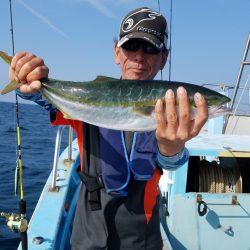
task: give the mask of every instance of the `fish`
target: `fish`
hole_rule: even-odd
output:
[[[175,93],[178,87],[183,86],[187,91],[189,98],[191,107],[192,117],[195,117],[196,109],[194,99],[194,95],[197,91],[204,96],[208,105],[209,119],[230,112],[226,105],[230,100],[230,98],[211,89],[198,85],[183,82],[159,80],[124,80],[103,76],[98,76],[95,80],[82,82],[67,81],[52,79],[47,79],[41,80],[42,86],[40,91],[45,99],[63,113],[66,118],[70,119],[79,120],[100,127],[117,130],[128,131],[139,131],[137,132],[151,131],[156,129],[156,122],[154,108],[158,99],[164,100],[166,91],[171,88]],[[21,83],[11,81],[0,93],[5,94],[20,87]],[[1,50],[0,55],[7,63],[11,64],[11,57]],[[177,109],[178,111],[178,100],[176,100]]]

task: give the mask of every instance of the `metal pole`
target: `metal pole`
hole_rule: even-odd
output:
[[[68,165],[70,165],[75,161],[73,160],[72,159],[72,149],[73,133],[73,129],[70,125],[69,127],[68,136],[68,158],[64,160],[64,163]]]
[[[250,65],[250,62],[247,62],[246,60],[250,44],[250,32],[248,36],[247,42],[243,56],[239,71],[239,72],[236,83],[235,85],[233,94],[232,99],[230,105],[230,109],[232,110],[233,108],[237,93],[237,92],[239,88],[240,83],[243,70],[245,65]],[[223,131],[222,133],[224,134],[226,130],[227,125],[229,120],[229,116],[228,114],[225,118],[224,126],[223,127]]]
[[[68,161],[72,161],[72,143],[73,133],[73,129],[70,125],[69,129],[68,138]]]
[[[243,56],[243,57],[240,67],[239,73],[237,79],[237,80],[234,91],[230,107],[232,109],[234,104],[237,93],[239,86],[243,70],[244,66],[246,65],[250,65],[250,62],[246,62],[246,59],[248,52],[250,44],[250,32],[248,37],[247,42]]]
[[[57,171],[58,161],[60,150],[61,139],[63,130],[66,127],[64,126],[59,126],[58,130],[57,131],[55,147],[54,158],[53,165],[52,176],[52,180],[51,187],[50,191],[55,191],[56,189],[56,179]]]

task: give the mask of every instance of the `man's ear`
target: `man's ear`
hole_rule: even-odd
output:
[[[168,54],[168,50],[164,50],[166,51],[163,51],[161,55],[162,55],[161,61],[162,59],[160,66],[161,71],[163,68],[164,68],[167,61]]]
[[[117,45],[117,43],[115,43],[114,46],[114,54],[115,62],[116,64],[120,64],[120,56],[119,58],[120,53],[120,49]]]

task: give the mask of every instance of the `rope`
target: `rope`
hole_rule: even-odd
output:
[[[230,167],[223,167],[223,165],[214,161],[210,162],[204,159],[200,161],[199,166],[199,192],[218,193],[241,193],[242,191],[241,175],[239,167],[237,163]]]

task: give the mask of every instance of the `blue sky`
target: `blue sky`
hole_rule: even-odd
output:
[[[104,75],[116,77],[120,76],[119,66],[115,65],[113,57],[113,39],[117,36],[120,22],[124,15],[131,10],[138,7],[145,6],[158,10],[158,0],[35,0],[12,0],[15,46],[15,51],[29,51],[43,58],[50,69],[50,77],[58,79],[79,81],[92,80],[98,75]],[[199,84],[227,83],[231,86],[235,83],[250,28],[249,14],[250,6],[250,0],[173,0],[172,37],[172,80],[189,82]],[[11,53],[11,42],[9,8],[9,0],[0,0],[0,50]],[[8,80],[8,67],[0,61],[0,89]],[[170,0],[160,0],[160,10],[169,21],[170,13]],[[0,96],[0,101],[14,101],[14,94]],[[163,71],[163,78],[168,80],[168,64]]]

